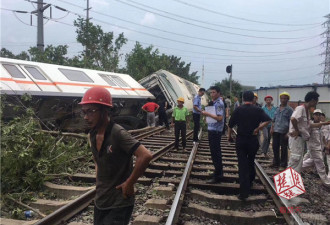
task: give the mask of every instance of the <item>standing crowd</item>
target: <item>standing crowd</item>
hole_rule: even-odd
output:
[[[326,116],[317,106],[319,94],[313,91],[306,94],[304,102],[293,110],[288,104],[291,95],[286,92],[280,93],[280,104],[277,108],[272,105],[273,97],[269,95],[264,98],[265,106],[261,107],[258,101],[258,95],[250,91],[243,92],[243,101],[242,105],[235,96],[233,107],[229,95],[224,101],[219,86],[213,86],[208,89],[211,99],[207,107],[202,108],[201,100],[206,91],[204,88],[200,88],[193,100],[193,110],[194,132],[193,139],[195,143],[199,141],[198,136],[202,116],[206,118],[209,144],[214,170],[212,177],[207,183],[213,184],[222,182],[224,178],[221,147],[221,139],[228,119],[228,132],[227,136],[229,143],[234,140],[232,136],[233,128],[237,126],[236,145],[236,151],[238,160],[240,191],[238,198],[243,201],[248,197],[256,175],[254,161],[260,146],[263,156],[267,158],[272,137],[272,147],[274,155],[272,167],[276,169],[291,167],[299,172],[310,167],[315,167],[324,185],[330,188],[330,172],[326,173],[324,158],[326,156],[327,164],[330,168],[330,121],[326,121]],[[96,174],[96,191],[94,203],[94,224],[128,224],[133,210],[134,202],[134,185],[139,177],[143,174],[152,158],[151,153],[139,141],[134,139],[128,132],[109,117],[109,112],[112,105],[112,98],[110,93],[107,89],[100,87],[94,87],[87,90],[81,102],[83,118],[90,127],[89,142],[95,164]],[[188,119],[189,115],[188,109],[184,106],[185,99],[179,96],[177,103],[172,112],[172,126],[174,126],[175,140],[175,149],[179,150],[179,136],[182,140],[182,150],[185,151],[186,145],[186,130],[189,125]],[[148,103],[142,106],[142,110],[147,113],[147,120],[148,126],[155,126],[155,115],[158,111],[160,125],[164,124],[169,130],[169,125],[166,112],[169,106],[165,99],[160,99],[157,104],[148,98]],[[133,166],[133,154],[137,158]]]

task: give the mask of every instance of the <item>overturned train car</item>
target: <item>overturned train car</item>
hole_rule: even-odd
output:
[[[165,70],[158,70],[158,71],[140,80],[139,83],[149,91],[156,97],[156,101],[164,99],[169,103],[172,109],[177,105],[177,99],[182,96],[185,100],[185,105],[189,111],[193,111],[193,99],[195,95],[197,95],[198,91],[200,87],[197,85],[191,82],[171,73]],[[202,105],[206,106],[208,100],[206,94],[202,98]],[[168,114],[171,112],[171,108],[167,112]]]
[[[115,121],[123,126],[127,129],[136,129],[146,126],[142,116],[141,107],[147,98],[154,98],[154,96],[130,76],[126,74],[121,74],[109,72],[86,69],[34,62],[4,58],[0,58],[0,67],[1,95],[6,94],[6,100],[12,104],[7,104],[3,114],[5,119],[11,119],[16,113],[10,105],[21,105],[20,97],[26,93],[32,96],[32,100],[29,104],[35,108],[38,116],[47,126],[56,129],[71,131],[80,131],[84,130],[84,122],[80,114],[80,108],[78,104],[86,90],[95,86],[102,86],[109,90],[112,95],[114,107],[111,113]]]

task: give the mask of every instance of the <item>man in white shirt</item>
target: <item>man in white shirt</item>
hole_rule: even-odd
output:
[[[307,147],[309,151],[310,156],[311,157],[303,161],[302,168],[307,168],[315,165],[315,166],[320,177],[324,185],[330,187],[330,180],[327,176],[325,168],[325,164],[324,164],[322,151],[324,146],[322,142],[323,141],[323,137],[322,128],[327,126],[327,122],[320,122],[320,117],[322,112],[320,109],[316,109],[313,113],[313,117],[314,121],[310,121],[311,126],[312,124],[316,126],[317,127],[311,127],[310,130],[310,137],[308,141],[307,142]]]
[[[327,162],[328,168],[328,177],[330,180],[330,125],[325,125],[327,126],[322,126],[322,130],[323,140],[322,139],[324,146],[324,150]],[[326,121],[326,117],[324,113],[321,113],[320,119],[322,123]]]
[[[302,105],[296,107],[292,115],[290,120],[289,133],[289,140],[290,156],[289,160],[288,167],[292,167],[295,170],[300,173],[302,169],[302,165],[304,153],[305,142],[309,140],[310,136],[309,131],[310,127],[313,127],[314,125],[310,123],[310,109],[315,108],[318,102],[319,95],[316,91],[311,91],[306,94],[305,99],[305,103]]]

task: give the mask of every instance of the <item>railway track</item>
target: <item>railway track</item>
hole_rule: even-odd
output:
[[[87,174],[79,173],[68,177],[74,184],[79,183],[79,186],[67,185],[60,185],[49,182],[45,182],[45,186],[53,193],[61,199],[69,199],[75,195],[80,197],[70,201],[60,201],[56,202],[51,200],[38,200],[32,204],[36,209],[41,208],[44,213],[54,211],[41,220],[28,221],[29,224],[62,224],[86,208],[92,203],[95,193],[95,189],[94,185],[95,181],[95,173]],[[134,131],[130,133],[150,150],[154,156],[152,162],[156,162],[157,160],[174,146],[174,136],[162,127],[161,128],[147,129],[139,131]],[[144,185],[148,185],[152,182],[151,178],[145,177],[141,177],[138,181],[139,184]],[[12,223],[23,224],[27,221],[16,221],[8,220],[8,224],[14,224]],[[187,136],[188,137],[192,135],[192,131],[188,131]],[[89,166],[94,169],[93,162]],[[7,220],[3,219],[5,225]],[[153,172],[150,168],[149,172]]]
[[[1,224],[58,224],[62,223],[81,211],[82,210],[90,205],[95,195],[95,179],[94,164],[91,160],[88,166],[91,168],[90,173],[78,173],[64,178],[70,182],[65,182],[65,185],[60,185],[63,180],[54,182],[47,182],[44,184],[46,190],[51,193],[51,195],[56,196],[56,200],[48,199],[38,199],[30,204],[35,209],[39,209],[40,214],[46,214],[47,216],[40,220],[24,221],[1,218]],[[160,155],[174,145],[174,141],[173,137],[167,135],[168,131],[166,131],[164,127],[151,128],[153,129],[148,128],[144,129],[129,131],[134,137],[147,146],[150,151],[156,156]],[[150,179],[146,178],[140,178],[138,182],[144,184],[150,183]],[[164,137],[155,144],[154,140],[160,135]],[[79,197],[72,200],[75,196],[79,196]],[[190,131],[189,135],[191,135]]]
[[[240,201],[237,196],[239,189],[237,159],[235,155],[235,145],[226,143],[226,137],[222,138],[222,147],[224,171],[224,178],[222,182],[218,184],[206,184],[206,178],[209,178],[209,174],[201,172],[201,168],[205,168],[212,162],[206,159],[200,160],[201,156],[210,159],[208,143],[204,141],[193,147],[180,181],[171,207],[165,223],[166,225],[175,224],[274,224],[303,224],[301,218],[296,213],[282,215],[280,212],[280,207],[290,207],[289,202],[284,202],[277,196],[272,182],[269,178],[267,173],[263,170],[262,165],[266,165],[271,162],[257,155],[255,163],[257,173],[257,177],[251,189],[251,194],[245,202]]]
[[[246,202],[240,201],[237,197],[239,189],[237,157],[236,159],[235,145],[227,142],[225,136],[221,140],[224,170],[224,181],[217,184],[207,184],[206,180],[210,178],[213,167],[211,160],[207,137],[200,136],[201,142],[194,144],[191,139],[192,131],[187,133],[187,151],[177,151],[173,149],[175,137],[171,134],[166,134],[162,128],[140,131],[143,133],[132,133],[137,139],[153,152],[154,157],[145,173],[145,177],[139,179],[136,190],[136,202],[131,220],[131,224],[137,225],[142,224],[183,224],[187,225],[196,224],[304,224],[297,213],[284,214],[280,212],[280,208],[292,206],[290,202],[284,201],[277,196],[271,178],[276,172],[262,169],[272,162],[257,154],[255,164],[257,172],[257,176],[251,191],[251,195]],[[35,223],[36,224],[91,224],[91,222],[83,219],[84,215],[93,214],[91,205],[95,194],[95,188],[91,185],[91,189],[72,201]],[[91,184],[95,183],[95,174],[77,174],[70,178],[75,181],[81,181]]]
[[[153,192],[160,194],[148,199],[143,205],[146,209],[144,214],[140,214],[133,219],[133,224],[246,224],[250,223],[259,224],[284,223],[284,219],[279,213],[273,200],[259,179],[257,179],[252,189],[252,196],[248,198],[244,205],[237,197],[239,188],[238,175],[238,168],[235,149],[235,145],[227,143],[224,136],[222,143],[222,147],[224,171],[224,182],[216,184],[207,184],[206,181],[211,178],[211,172],[213,169],[207,138],[201,138],[201,142],[193,145],[192,140],[188,141],[188,146],[191,150],[180,155],[175,152],[166,154],[172,154],[172,157],[166,157],[166,162],[151,164],[151,168],[157,170],[161,176],[155,181],[160,185],[155,185]],[[258,156],[259,160],[263,164],[269,164],[270,161]]]

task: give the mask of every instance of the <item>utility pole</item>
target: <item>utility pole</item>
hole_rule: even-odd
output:
[[[89,30],[88,32],[89,26],[89,19],[90,21],[89,14],[89,9],[90,11],[91,7],[89,7],[89,0],[87,0],[87,8],[85,9],[86,11],[86,31],[88,34]],[[86,57],[85,61],[85,65],[87,65],[88,60],[89,56],[89,52],[87,44],[85,47]]]
[[[203,61],[202,74],[202,78],[201,87],[203,87],[204,83],[204,59]]]
[[[324,17],[327,18],[327,21],[322,24],[326,27],[326,31],[321,35],[325,35],[326,39],[322,44],[325,45],[326,48],[322,55],[325,55],[325,59],[323,63],[321,64],[324,64],[323,79],[323,84],[330,84],[330,14]]]
[[[41,51],[43,52],[44,50],[44,31],[43,16],[43,12],[51,5],[49,4],[43,6],[43,0],[38,0],[37,5],[38,3],[37,10],[30,12],[37,15],[38,19],[37,28],[37,48]]]

